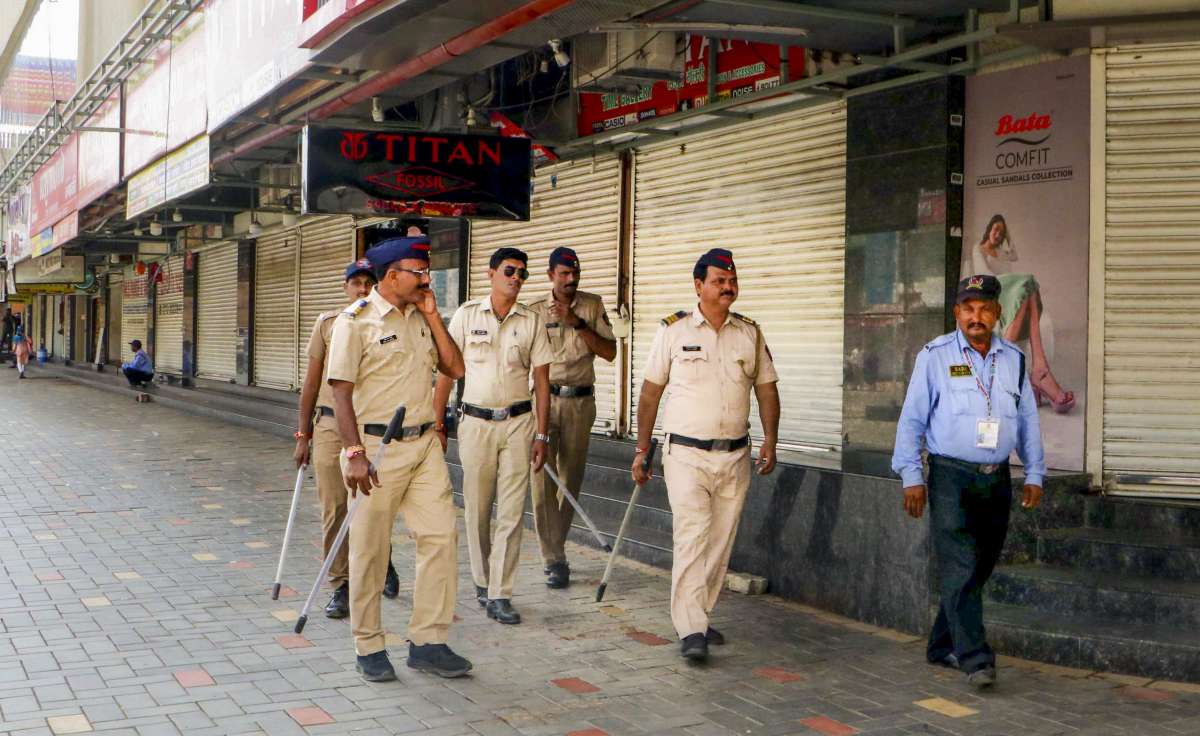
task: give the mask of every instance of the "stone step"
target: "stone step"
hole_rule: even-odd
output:
[[[997,652],[1069,667],[1139,676],[1154,679],[1200,682],[1200,641],[1190,627],[1176,625],[1135,623],[1123,619],[1076,611],[1068,616],[1027,607],[991,603],[984,608],[988,639]]]
[[[1058,616],[1073,616],[1079,612],[1111,617],[1122,622],[1190,627],[1200,626],[1200,583],[1111,573],[1091,569],[1033,564],[998,566],[985,591],[988,599],[997,603],[1016,605],[1039,610]]]
[[[1200,582],[1200,537],[1171,533],[1156,529],[1133,530],[1077,527],[1041,531],[1038,538],[1038,560],[1043,563],[1143,577]]]

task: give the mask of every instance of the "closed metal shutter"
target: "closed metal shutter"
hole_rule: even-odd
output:
[[[548,293],[551,287],[546,275],[550,251],[559,246],[572,247],[580,258],[582,270],[581,289],[602,296],[607,310],[617,310],[618,245],[619,237],[620,165],[618,158],[580,161],[541,167],[535,172],[530,221],[519,223],[474,221],[471,228],[469,299],[487,296],[490,288],[487,278],[488,261],[493,251],[502,246],[518,247],[529,255],[530,280],[522,289],[520,302],[529,303]],[[593,432],[607,432],[616,426],[618,373],[615,363],[595,359],[597,416]]]
[[[110,273],[108,277],[109,281],[109,293],[106,320],[107,331],[106,338],[106,361],[110,364],[120,363],[121,349],[122,283],[123,273]]]
[[[138,275],[133,265],[125,269],[122,284],[121,319],[121,362],[130,360],[133,354],[128,343],[134,339],[141,340],[143,347],[147,344],[148,326],[148,303],[147,294],[148,280],[146,274]]]
[[[52,307],[51,320],[51,330],[53,346],[52,355],[59,360],[64,360],[67,356],[67,349],[66,345],[70,324],[68,319],[66,302],[68,297],[62,296],[55,296],[51,298]]]
[[[676,310],[693,310],[697,302],[691,274],[698,255],[717,244],[733,251],[742,290],[733,309],[760,323],[774,357],[782,406],[779,447],[803,450],[840,449],[843,364],[846,136],[845,104],[837,103],[800,113],[737,126],[716,134],[677,140],[638,152],[635,161],[633,277],[633,419],[648,351],[662,319]],[[752,436],[763,436],[756,411],[751,412]]]
[[[254,383],[259,386],[287,390],[292,390],[297,384],[297,343],[298,315],[297,264],[299,253],[299,228],[287,228],[261,236],[257,239],[256,250],[254,317]]]
[[[197,277],[196,368],[198,378],[232,382],[236,376],[238,299],[237,254],[237,242],[225,242],[199,252]]]
[[[1191,324],[1200,307],[1200,241],[1197,237],[1200,179],[1200,44],[1111,48],[1106,55],[1106,211],[1105,220],[1103,469],[1117,491],[1154,495],[1200,495],[1200,378],[1197,372],[1200,338]]]
[[[182,373],[183,363],[183,284],[184,256],[171,256],[163,262],[163,280],[157,284],[156,301],[154,366],[157,372],[177,374]]]
[[[344,308],[348,302],[343,287],[345,266],[355,258],[355,218],[338,216],[313,220],[301,224],[299,335],[297,343],[298,386],[303,384],[307,371],[308,360],[305,351],[310,330],[319,313]]]

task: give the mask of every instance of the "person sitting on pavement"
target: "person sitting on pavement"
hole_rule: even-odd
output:
[[[128,343],[134,354],[131,360],[121,364],[121,370],[129,382],[130,386],[135,387],[143,386],[152,381],[154,373],[153,366],[149,357],[143,349],[141,340],[135,339]]]

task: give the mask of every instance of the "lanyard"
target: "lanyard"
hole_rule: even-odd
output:
[[[992,358],[989,373],[989,379],[987,387],[985,388],[982,381],[976,372],[974,366],[974,361],[971,355],[972,349],[968,347],[963,347],[963,354],[966,359],[973,378],[975,378],[977,385],[984,396],[987,404],[987,415],[990,419],[992,415],[992,407],[991,396],[996,370],[996,353],[992,353]]]

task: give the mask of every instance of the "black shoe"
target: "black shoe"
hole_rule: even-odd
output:
[[[475,586],[477,602],[481,608],[486,608],[488,604],[488,589],[485,587]]]
[[[547,579],[546,583],[549,588],[556,589],[562,589],[568,587],[570,583],[570,570],[569,565],[565,562],[557,562],[550,565],[547,569]]]
[[[344,583],[336,589],[325,608],[325,614],[328,618],[339,619],[347,617],[349,613],[348,583]]]
[[[968,684],[978,689],[981,689],[993,686],[997,679],[995,666],[987,665],[968,674],[967,679]]]
[[[704,634],[700,633],[695,633],[684,637],[681,643],[681,654],[684,658],[692,661],[701,662],[705,661],[708,656],[708,644]]]
[[[725,638],[723,634],[710,626],[707,629],[704,636],[707,644],[710,645],[720,646],[725,644]]]
[[[959,663],[955,653],[949,653],[939,659],[929,659],[930,664],[944,667],[950,669],[959,670]]]
[[[410,643],[410,652],[407,661],[407,666],[413,669],[432,673],[444,678],[454,678],[463,676],[472,669],[472,662],[456,654],[445,644],[439,644],[417,645]]]
[[[508,599],[495,599],[489,601],[487,605],[487,616],[494,619],[503,624],[517,624],[521,623],[521,616],[511,604]]]
[[[365,680],[369,682],[383,682],[392,681],[397,679],[395,671],[389,659],[385,649],[365,656],[358,656],[356,668],[358,672],[362,674]]]
[[[392,599],[396,598],[399,593],[399,580],[398,575],[390,559],[382,592],[383,596]]]

